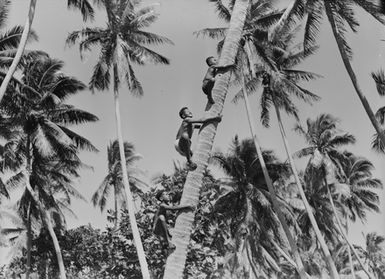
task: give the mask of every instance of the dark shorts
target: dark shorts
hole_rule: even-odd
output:
[[[206,95],[210,95],[214,86],[214,82],[212,81],[204,81],[202,85],[202,90]]]

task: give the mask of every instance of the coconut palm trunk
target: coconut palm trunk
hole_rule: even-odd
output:
[[[27,42],[34,16],[35,12],[35,9],[37,0],[30,0],[29,7],[28,17],[25,24],[24,28],[18,48],[14,58],[0,87],[0,104],[1,102],[3,97],[5,93],[9,83],[13,76],[15,72],[23,54]]]
[[[118,227],[118,204],[117,185],[114,185],[114,207],[115,211],[114,218],[115,216],[114,223],[114,229],[117,229]],[[120,150],[120,147],[119,148]]]
[[[332,207],[333,213],[337,222],[337,225],[341,235],[342,235],[345,241],[348,245],[348,246],[353,252],[356,258],[364,272],[368,275],[369,278],[373,278],[365,267],[363,263],[359,257],[355,249],[348,239],[343,229],[343,227],[339,218],[337,214],[336,208],[334,202],[330,189],[328,186],[328,184],[326,178],[325,179],[325,187],[327,187],[328,195],[328,197],[330,201]],[[354,269],[353,267],[352,274],[354,274]]]
[[[358,83],[358,81],[351,64],[348,56],[344,47],[344,44],[340,35],[337,28],[335,20],[332,13],[332,8],[328,1],[324,1],[325,8],[326,14],[331,25],[332,31],[334,36],[344,65],[346,69],[351,80],[355,90],[369,118],[372,124],[379,136],[381,141],[385,144],[385,133],[378,122],[372,109],[371,108],[369,103],[361,89]]]
[[[280,131],[284,144],[285,148],[294,177],[301,197],[313,228],[319,243],[320,243],[321,249],[323,253],[329,269],[330,274],[332,278],[339,278],[339,275],[329,250],[320,230],[312,212],[312,210],[308,202],[297,172],[290,148],[286,135],[283,125],[279,109],[273,97],[273,101],[276,113]]]
[[[58,263],[60,276],[60,279],[66,279],[66,276],[64,264],[59,243],[55,233],[52,226],[51,219],[44,206],[40,201],[37,195],[30,185],[31,164],[30,143],[29,137],[28,136],[27,145],[27,161],[25,175],[26,185],[26,189],[30,194],[37,206],[41,215],[42,221],[46,225],[53,242]]]
[[[196,170],[188,173],[181,200],[181,204],[190,204],[195,206],[198,204],[200,191],[202,184],[203,174],[207,167],[216,133],[217,123],[209,123],[202,127],[193,159],[198,166]],[[194,218],[194,212],[186,212],[180,214],[176,221],[175,229],[173,231],[173,242],[176,246],[175,251],[168,257],[165,269],[164,278],[170,279],[177,278],[182,278],[185,263],[187,255],[187,251]],[[236,0],[230,22],[230,24],[219,60],[219,65],[229,65],[234,64],[236,54],[238,49],[250,0]],[[213,96],[216,102],[206,112],[207,116],[215,116],[222,112],[228,89],[231,72],[226,71],[216,81],[213,90]]]
[[[27,266],[26,275],[26,279],[29,279],[31,268],[31,254],[32,238],[31,219],[31,203],[29,203],[27,213]]]
[[[352,258],[352,253],[349,245],[347,245],[349,261],[350,266],[353,279],[355,279],[356,278],[355,273],[354,266]],[[345,224],[346,232],[346,236],[348,233],[348,221],[346,216],[346,226]]]
[[[284,231],[287,238],[295,260],[296,264],[296,268],[298,273],[302,279],[308,278],[305,271],[303,263],[301,259],[297,245],[292,235],[288,225],[279,206],[276,194],[273,185],[272,181],[268,173],[264,159],[262,155],[262,151],[260,145],[258,141],[252,120],[250,107],[248,99],[244,76],[243,71],[241,74],[241,79],[243,94],[249,125],[250,130],[257,153],[258,157],[268,189],[272,199],[273,207],[276,213]]]
[[[129,218],[134,240],[143,278],[146,279],[150,279],[150,275],[144,251],[140,235],[135,216],[135,212],[134,207],[132,195],[130,189],[128,176],[127,171],[126,160],[124,152],[124,145],[121,126],[120,110],[119,99],[119,93],[116,86],[114,90],[115,114],[116,122],[117,138],[118,136],[119,149],[123,180],[124,187],[127,200],[127,207],[129,215]]]

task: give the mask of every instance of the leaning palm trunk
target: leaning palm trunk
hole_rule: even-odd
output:
[[[31,201],[28,206],[27,215],[27,266],[26,275],[26,279],[29,279],[31,268],[31,255],[32,237],[31,218]]]
[[[60,279],[66,279],[66,274],[63,260],[58,240],[52,226],[51,219],[44,205],[40,201],[36,193],[30,185],[31,163],[30,144],[30,140],[28,136],[27,143],[27,161],[25,174],[26,184],[26,189],[30,194],[37,206],[41,215],[41,218],[44,224],[46,225],[53,242],[55,251],[57,258],[59,269]]]
[[[336,267],[329,250],[320,230],[312,212],[312,210],[308,202],[301,183],[297,172],[289,145],[283,125],[279,109],[276,103],[273,98],[274,105],[278,121],[280,131],[284,144],[285,148],[295,180],[301,197],[313,228],[317,238],[320,245],[326,261],[328,265],[329,271],[332,278],[339,278],[339,275],[337,271]]]
[[[291,233],[288,225],[278,204],[277,197],[273,185],[272,181],[268,173],[266,166],[258,140],[252,123],[252,119],[250,109],[244,77],[243,72],[241,74],[241,79],[243,95],[245,101],[245,105],[248,118],[249,125],[253,140],[261,166],[265,180],[267,184],[269,192],[271,196],[274,209],[282,226],[292,251],[296,264],[296,268],[298,273],[302,279],[306,279],[307,277],[299,252],[298,248],[294,239]]]
[[[135,212],[133,204],[133,200],[132,195],[130,189],[127,171],[126,160],[124,152],[124,146],[122,133],[121,126],[120,111],[119,98],[119,94],[118,90],[114,90],[115,111],[116,123],[117,135],[118,139],[119,147],[120,158],[123,178],[123,183],[125,188],[125,192],[127,203],[127,207],[129,215],[129,219],[136,248],[143,278],[146,279],[150,279],[150,275],[144,251],[140,235],[135,216]]]
[[[34,16],[35,12],[35,8],[37,0],[30,0],[28,16],[27,20],[25,24],[24,28],[18,48],[14,58],[0,87],[0,103],[5,93],[9,83],[13,76],[14,72],[15,72],[23,54],[27,42]]]
[[[181,200],[181,204],[190,204],[195,206],[198,204],[203,175],[207,167],[216,133],[217,123],[209,123],[202,127],[193,159],[198,165],[196,170],[188,173]],[[175,228],[173,232],[173,241],[176,246],[175,251],[168,257],[165,269],[164,278],[170,279],[177,278],[182,278],[190,236],[194,219],[194,212],[185,212],[180,214],[176,221]],[[229,65],[234,63],[242,33],[247,11],[250,1],[248,0],[236,0],[230,22],[230,24],[219,60],[219,65]],[[222,112],[227,93],[231,74],[227,71],[220,76],[216,81],[213,90],[213,96],[216,102],[210,109],[206,112],[207,116],[214,116]]]
[[[349,245],[347,245],[349,261],[350,266],[351,270],[352,276],[354,279],[356,278],[355,273],[354,266],[352,258],[352,254],[351,249]],[[348,233],[348,222],[347,218],[349,217],[346,217],[346,227],[345,225],[346,231],[346,236]]]
[[[385,133],[378,122],[371,108],[369,103],[361,89],[358,83],[356,76],[352,67],[345,49],[333,16],[332,13],[332,8],[328,1],[324,1],[325,5],[326,14],[331,25],[332,30],[339,49],[339,51],[345,67],[351,80],[357,94],[370,120],[372,124],[379,136],[383,144],[385,144]]]
[[[325,178],[325,187],[327,187],[328,195],[330,202],[332,207],[333,213],[337,222],[337,225],[341,235],[342,235],[348,246],[353,252],[356,258],[364,272],[368,275],[369,278],[373,278],[365,267],[363,263],[359,257],[355,249],[348,239],[345,233],[344,232],[342,225],[338,216],[332,196],[331,192],[328,186],[327,180]],[[351,274],[354,274],[354,270],[352,271],[353,273]]]

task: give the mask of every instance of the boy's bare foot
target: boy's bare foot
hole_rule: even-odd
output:
[[[196,164],[193,162],[188,162],[187,165],[190,171],[192,171],[196,169],[197,168],[197,164]]]
[[[169,250],[173,250],[177,247],[172,243],[169,243],[167,249]]]

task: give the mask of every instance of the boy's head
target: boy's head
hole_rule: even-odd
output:
[[[169,202],[171,200],[169,195],[166,191],[162,190],[160,191],[156,194],[156,198],[160,201]]]
[[[192,117],[192,114],[187,107],[183,107],[181,110],[180,108],[179,115],[182,119],[185,119],[187,117]]]
[[[217,59],[215,57],[211,56],[206,58],[206,62],[209,67],[217,64]]]

